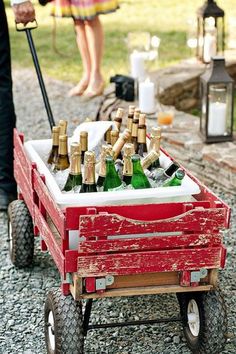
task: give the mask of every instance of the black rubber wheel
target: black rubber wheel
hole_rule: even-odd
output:
[[[83,354],[84,343],[83,324],[82,307],[81,302],[75,301],[71,295],[67,296],[63,296],[59,288],[58,290],[49,292],[45,303],[44,315],[45,325],[45,337],[47,352],[49,354]]]
[[[9,205],[8,212],[9,221],[8,225],[9,247],[9,251],[11,260],[14,265],[19,268],[23,268],[28,266],[32,263],[33,259],[34,251],[34,240],[33,225],[31,216],[25,203],[21,200],[15,200]]]
[[[183,328],[187,343],[192,352],[196,354],[218,354],[222,353],[226,341],[225,334],[227,330],[227,318],[226,309],[223,297],[219,289],[207,292],[178,293],[177,296],[179,302],[181,315],[183,324]]]

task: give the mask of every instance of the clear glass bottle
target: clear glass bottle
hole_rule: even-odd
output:
[[[65,185],[63,189],[63,190],[67,192],[72,190],[76,191],[77,188],[82,185],[82,181],[81,164],[81,152],[75,151],[71,156],[70,171]]]
[[[55,170],[58,171],[62,171],[68,168],[70,164],[68,154],[68,139],[67,135],[62,135],[60,136],[59,137],[59,143],[58,158],[55,165]]]
[[[47,163],[50,165],[54,166],[56,163],[58,158],[59,142],[59,137],[60,127],[56,126],[55,125],[52,129],[52,147],[48,157]]]
[[[104,188],[104,192],[107,191],[113,191],[123,189],[123,185],[121,179],[118,174],[115,168],[115,166],[113,158],[111,156],[107,156],[106,159],[106,175],[103,186]]]
[[[133,173],[131,181],[131,184],[135,190],[136,189],[151,188],[151,186],[145,174],[141,165],[140,158],[140,156],[136,154],[132,156],[133,169]]]
[[[80,191],[80,193],[84,193],[97,192],[97,188],[95,180],[95,162],[96,158],[95,157],[95,153],[92,151],[86,151],[84,155],[84,171],[83,182]]]

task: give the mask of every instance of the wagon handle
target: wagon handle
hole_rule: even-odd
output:
[[[34,64],[38,79],[39,83],[39,84],[43,98],[44,103],[48,118],[51,130],[54,125],[55,127],[55,121],[52,112],[48,97],[45,86],[43,78],[38,59],[31,32],[31,30],[36,29],[38,26],[36,19],[34,21],[29,23],[25,26],[26,25],[18,24],[16,22],[16,30],[19,32],[25,32],[26,34],[31,53]]]

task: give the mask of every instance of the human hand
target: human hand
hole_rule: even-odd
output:
[[[17,23],[22,23],[25,25],[27,25],[27,23],[32,22],[35,20],[35,12],[33,4],[29,1],[27,1],[22,3],[14,5],[13,6],[13,10],[15,17],[16,24]]]

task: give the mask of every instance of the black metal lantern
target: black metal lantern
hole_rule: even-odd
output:
[[[210,66],[200,78],[200,86],[202,110],[200,124],[200,131],[206,143],[232,141],[233,139],[233,115],[234,93],[234,81],[227,72],[225,66],[225,59],[222,57],[213,57]]]
[[[204,5],[197,10],[197,52],[196,54],[198,59],[205,63],[209,63],[212,57],[218,54],[223,55],[224,53],[225,29],[224,18],[225,14],[223,10],[218,6],[214,0],[207,0]]]

